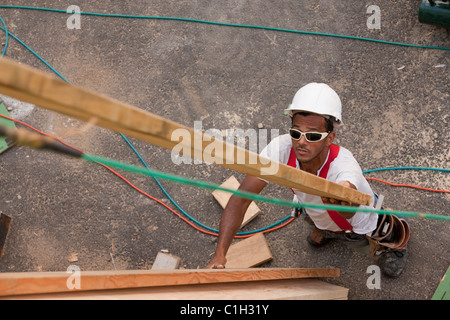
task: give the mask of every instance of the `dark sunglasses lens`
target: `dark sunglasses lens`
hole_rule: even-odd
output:
[[[321,139],[322,135],[317,133],[307,133],[306,136],[307,140],[312,141],[317,141]]]
[[[301,135],[301,133],[295,130],[290,129],[292,130],[288,131],[290,132],[290,136],[294,139],[296,140],[300,139]]]

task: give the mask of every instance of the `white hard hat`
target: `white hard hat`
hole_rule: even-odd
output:
[[[302,111],[309,112],[321,115],[327,118],[332,117],[334,118],[334,127],[339,127],[342,123],[342,106],[340,98],[336,92],[326,84],[322,83],[309,83],[298,90],[293,99],[292,104],[284,111],[287,111],[291,117],[296,113]]]

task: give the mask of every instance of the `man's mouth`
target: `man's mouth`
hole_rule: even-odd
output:
[[[297,148],[296,150],[298,154],[303,155],[305,155],[309,153],[309,150],[301,148]]]

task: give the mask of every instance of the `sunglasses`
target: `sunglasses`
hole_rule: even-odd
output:
[[[303,135],[307,141],[310,142],[316,142],[320,141],[324,139],[328,136],[330,132],[321,133],[317,132],[308,132],[304,133],[299,130],[291,128],[290,130],[289,128],[289,133],[292,139],[296,140],[300,140]]]

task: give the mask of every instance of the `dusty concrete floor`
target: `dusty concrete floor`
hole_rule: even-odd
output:
[[[263,123],[265,129],[280,129],[280,134],[286,132],[290,121],[282,113],[298,88],[311,81],[326,82],[341,95],[345,127],[338,131],[338,143],[353,151],[363,170],[394,166],[409,166],[449,168],[450,153],[449,114],[449,51],[411,48],[344,39],[173,21],[109,18],[82,16],[80,31],[66,28],[67,14],[0,8],[0,13],[11,31],[46,60],[72,83],[112,97],[191,127],[201,119],[204,129],[258,129],[258,123]],[[185,268],[203,268],[215,250],[216,238],[196,231],[162,206],[135,191],[103,168],[46,152],[15,147],[0,156],[0,179],[2,187],[0,210],[13,218],[4,256],[0,261],[0,272],[66,270],[69,265],[76,264],[83,270],[113,270],[112,252],[117,269],[148,269],[161,248],[181,257]],[[400,5],[387,0],[353,2],[350,7],[346,1],[240,1],[134,1],[130,3],[110,1],[77,1],[82,11],[91,12],[178,17],[340,34],[416,44],[450,47],[448,30],[418,23],[418,1],[404,1]],[[327,281],[350,288],[349,299],[430,299],[449,264],[450,224],[442,221],[411,218],[410,258],[403,275],[397,279],[381,278],[381,289],[368,289],[366,282],[369,276],[367,269],[374,261],[335,242],[318,251],[305,242],[309,229],[300,219],[266,236],[274,258],[266,267],[339,267],[342,276]],[[57,135],[84,151],[137,164],[139,160],[118,133],[95,127],[80,135],[70,135],[84,123],[33,106],[26,108],[20,105],[11,110],[12,115],[46,132]],[[385,195],[385,204],[393,209],[449,215],[450,203],[447,194],[392,187],[371,181],[374,190]],[[174,165],[170,160],[170,152],[134,139],[130,140],[151,168],[220,184],[233,173],[241,180],[242,175],[211,165]],[[206,225],[217,228],[222,210],[209,191],[162,181],[164,187],[186,212]],[[427,171],[388,171],[369,175],[394,182],[414,184],[437,189],[450,189],[449,174]],[[245,229],[252,230],[266,226],[288,215],[289,209],[260,203],[263,213]],[[52,73],[30,52],[10,38],[7,57]],[[125,174],[137,186],[173,207],[152,179]],[[366,8],[373,3],[381,8],[381,29],[368,29]],[[270,185],[263,194],[290,199],[290,190]],[[39,6],[65,10],[73,1],[39,1]],[[34,1],[7,1],[5,5],[35,5]],[[76,254],[78,261],[70,262],[67,258]]]

